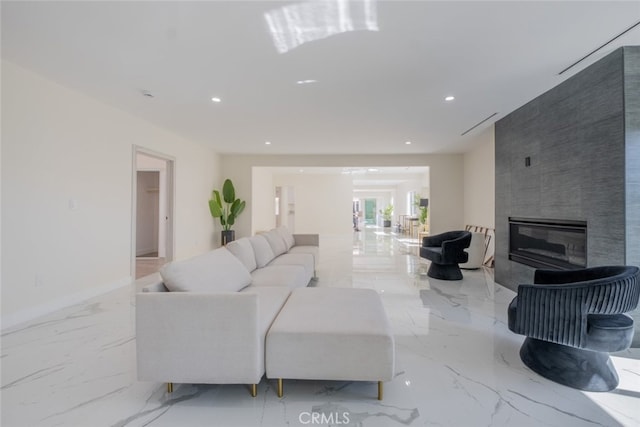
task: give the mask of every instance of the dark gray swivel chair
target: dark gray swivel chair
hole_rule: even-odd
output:
[[[616,388],[619,380],[608,353],[628,349],[633,339],[634,324],[632,318],[624,313],[631,311],[637,307],[640,295],[640,268],[632,266],[606,266],[568,271],[537,270],[534,275],[534,285],[519,285],[518,294],[508,307],[508,326],[511,331],[527,336],[520,350],[520,357],[527,366],[542,376],[560,384],[586,391],[609,391]]]
[[[468,261],[468,253],[463,250],[468,248],[471,242],[472,234],[468,231],[451,231],[432,236],[424,237],[422,243],[420,250],[420,256],[431,261],[427,276],[443,280],[461,280],[463,276],[458,264],[463,263]]]

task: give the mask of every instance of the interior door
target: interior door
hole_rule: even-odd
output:
[[[376,199],[365,199],[365,224],[370,224],[375,225],[376,223]]]

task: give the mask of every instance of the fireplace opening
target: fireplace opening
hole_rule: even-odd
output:
[[[587,267],[587,223],[583,221],[551,220],[543,219],[517,218],[509,217],[509,259],[523,264],[538,268],[569,270],[579,268]]]

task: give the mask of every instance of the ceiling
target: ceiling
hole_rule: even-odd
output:
[[[406,166],[398,167],[388,167],[373,166],[369,167],[258,167],[261,169],[266,169],[274,174],[279,175],[347,175],[351,177],[355,189],[360,191],[369,190],[371,191],[383,189],[385,191],[391,191],[392,187],[408,182],[415,182],[419,181],[422,185],[428,187],[429,177],[429,167]]]
[[[221,153],[274,154],[403,154],[464,152],[472,146],[475,137],[495,121],[622,45],[640,45],[639,25],[563,74],[559,72],[640,21],[640,1],[538,1],[530,2],[516,1],[361,1],[331,0],[324,2],[211,1],[179,2],[151,1],[59,2],[1,1],[2,55],[5,59],[192,140],[208,144]],[[456,96],[454,101],[443,100],[448,95]]]

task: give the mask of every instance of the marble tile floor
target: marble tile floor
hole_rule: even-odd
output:
[[[135,292],[154,277],[146,277],[129,286],[3,332],[1,360],[1,426],[37,426],[293,426],[312,425],[385,426],[640,426],[640,348],[618,353],[612,358],[620,377],[620,387],[611,393],[586,393],[550,382],[526,368],[517,354],[524,337],[512,334],[506,327],[506,308],[515,293],[494,283],[491,270],[466,271],[461,282],[444,282],[426,277],[428,262],[416,256],[416,241],[396,237],[383,229],[368,227],[345,237],[322,237],[318,286],[353,286],[380,291],[396,336],[396,378],[385,384],[384,401],[376,401],[376,383],[327,381],[285,381],[285,398],[277,399],[274,382],[263,379],[258,388],[258,396],[252,399],[245,385],[176,385],[172,394],[167,394],[165,384],[142,382],[136,380],[134,323]]]

